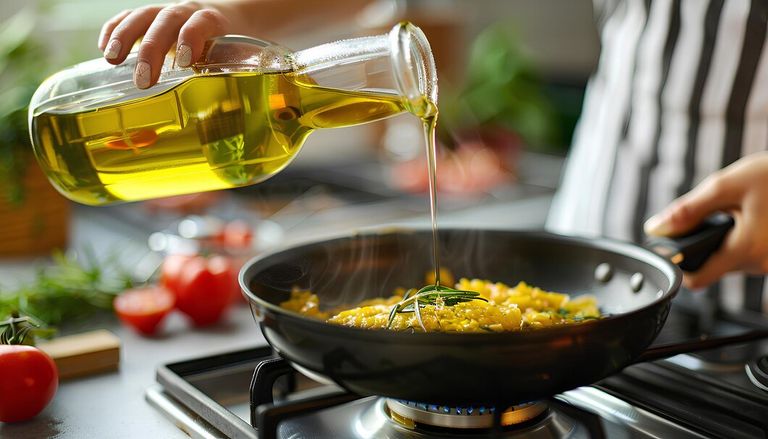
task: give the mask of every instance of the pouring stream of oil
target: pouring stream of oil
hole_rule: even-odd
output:
[[[437,104],[424,97],[416,105],[410,104],[406,104],[406,108],[413,114],[420,118],[423,127],[427,160],[429,198],[431,226],[433,238],[432,245],[434,272],[434,285],[440,287],[440,250],[437,220],[437,168],[436,129],[438,116],[439,114]]]
[[[435,286],[440,286],[440,262],[439,253],[440,247],[439,242],[437,220],[437,198],[436,175],[436,147],[435,132],[437,119],[438,115],[436,111],[431,115],[422,117],[422,121],[424,128],[429,178],[430,215],[433,238],[433,257],[435,281]]]

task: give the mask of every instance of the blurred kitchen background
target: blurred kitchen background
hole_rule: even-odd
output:
[[[88,207],[65,201],[46,181],[30,154],[25,107],[36,87],[47,76],[72,64],[101,56],[95,44],[102,23],[119,11],[146,4],[135,0],[92,1],[80,0],[3,0],[0,9],[0,195],[0,289],[34,278],[35,269],[55,248],[93,251],[97,259],[115,256],[139,278],[151,276],[163,254],[199,245],[232,222],[247,228],[246,238],[235,251],[246,257],[281,245],[380,224],[426,225],[428,220],[426,165],[419,123],[409,114],[366,126],[313,132],[296,161],[274,179],[250,188],[106,207]],[[318,24],[311,29],[290,29],[269,38],[297,50],[335,39],[383,32],[400,19],[409,19],[424,29],[436,55],[440,88],[439,226],[541,227],[580,111],[585,84],[595,65],[599,49],[590,0],[421,0],[399,1],[372,1],[365,11],[333,25]]]

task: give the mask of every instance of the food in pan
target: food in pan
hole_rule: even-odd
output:
[[[365,300],[352,307],[332,310],[323,310],[317,295],[309,291],[296,290],[292,292],[290,300],[281,303],[281,307],[311,317],[324,320],[329,323],[360,328],[420,331],[431,332],[493,332],[512,331],[578,323],[599,318],[601,314],[595,296],[583,295],[572,298],[567,294],[547,291],[521,282],[514,286],[486,280],[461,278],[454,288],[430,285],[419,290],[396,290],[391,297]]]

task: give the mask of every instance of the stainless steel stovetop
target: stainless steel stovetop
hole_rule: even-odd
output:
[[[547,400],[498,411],[490,407],[448,407],[374,397],[357,397],[335,387],[319,385],[298,373],[266,347],[166,365],[158,370],[158,384],[147,390],[146,399],[192,437],[295,438],[590,438],[745,438],[768,437],[768,390],[750,380],[745,365],[768,353],[768,344],[750,343],[713,350],[695,355],[687,354],[660,361],[635,365],[598,383],[555,395]],[[701,337],[701,316],[679,307],[674,308],[656,343],[663,344]],[[707,324],[707,337],[738,334],[754,327],[768,326],[768,319],[754,315],[721,317]],[[256,366],[262,371],[254,378]]]
[[[762,389],[750,380],[745,369],[753,361],[768,353],[768,344],[751,343],[709,351],[698,355],[681,355],[662,361],[635,365],[598,383],[510,409],[486,407],[450,407],[351,395],[339,388],[320,385],[299,374],[265,347],[169,364],[158,369],[157,384],[147,390],[146,399],[192,437],[277,438],[494,438],[740,438],[768,437],[768,387]],[[359,226],[348,219],[373,217],[387,222],[424,215],[425,204],[422,199],[381,192],[380,181],[365,185],[356,180],[355,184],[323,183],[342,206],[307,216],[304,208],[299,209],[299,219],[282,215],[281,227],[291,227],[295,236],[316,235],[332,224],[347,229]],[[700,316],[701,303],[686,303],[686,294],[679,294],[657,344],[666,344],[699,338],[703,334],[714,337],[738,334],[756,327],[768,328],[766,316],[717,316],[709,311]],[[281,182],[280,178],[242,194],[246,199],[267,200],[285,192],[289,198],[317,190],[318,179],[288,176]],[[124,221],[139,229],[154,231],[160,221],[128,208],[114,212]],[[517,185],[517,192],[503,195],[520,203],[529,197],[547,199],[551,187]],[[469,218],[461,215],[461,202],[453,212],[449,202],[441,223],[462,225]],[[501,218],[506,227],[526,227],[529,223],[509,224],[511,214],[495,211],[482,218]],[[532,218],[525,220],[534,223],[546,212],[546,201]],[[470,220],[475,226],[478,218],[476,207]],[[256,368],[263,372],[258,380],[253,379]],[[517,205],[515,212],[532,211]],[[247,192],[264,189],[264,194]]]

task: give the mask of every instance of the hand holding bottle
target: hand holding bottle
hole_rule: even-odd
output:
[[[190,66],[202,56],[206,40],[228,34],[238,34],[266,39],[274,38],[279,33],[288,34],[302,32],[321,23],[325,25],[349,19],[368,4],[368,0],[337,0],[311,3],[312,13],[304,13],[308,3],[301,0],[210,0],[205,2],[187,1],[173,4],[144,6],[131,10],[125,10],[110,18],[102,27],[98,40],[98,47],[103,53],[108,62],[118,65],[125,60],[134,43],[141,38],[133,81],[138,88],[145,89],[155,84],[158,80],[165,55],[176,45],[176,65],[183,67]]]
[[[137,87],[143,89],[149,87],[157,82],[165,54],[176,44],[176,64],[182,67],[188,67],[201,56],[205,41],[210,38],[232,32],[232,23],[226,15],[217,9],[194,1],[164,6],[147,6],[121,12],[113,17],[104,24],[99,37],[98,48],[104,52],[104,56],[111,64],[119,64],[123,62],[130,51],[133,43],[143,36],[138,52],[138,60],[134,72],[133,81]]]

